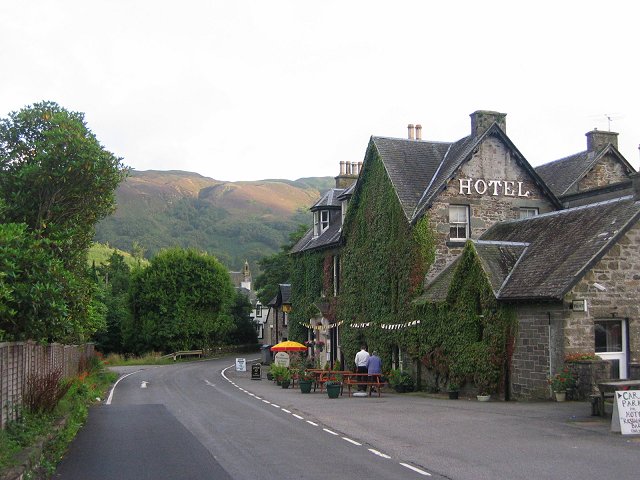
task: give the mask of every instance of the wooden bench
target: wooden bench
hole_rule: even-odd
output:
[[[380,398],[382,388],[385,384],[381,380],[381,375],[370,375],[367,373],[356,373],[350,372],[344,375],[344,382],[348,387],[348,395],[352,396],[351,390],[352,386],[365,386],[365,392],[367,389],[370,397],[373,390],[375,390]]]
[[[194,350],[190,351],[180,351],[165,355],[160,358],[170,358],[172,357],[174,361],[176,361],[178,357],[189,356],[195,356],[202,357],[203,353],[203,350]]]
[[[600,391],[600,398],[597,400],[592,399],[591,401],[597,404],[591,408],[593,409],[592,413],[596,412],[603,416],[609,415],[605,411],[605,401],[611,398],[615,403],[615,390],[640,390],[640,380],[617,379],[619,380],[614,380],[598,383],[598,388]]]

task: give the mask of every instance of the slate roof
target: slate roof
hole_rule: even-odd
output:
[[[320,199],[320,200],[313,205],[310,209],[311,211],[329,208],[340,208],[341,204],[338,198],[344,191],[343,189],[332,188],[325,193]]]
[[[269,303],[268,305],[271,307],[274,306],[280,306],[284,304],[291,304],[291,284],[279,284],[279,291]]]
[[[618,199],[537,216],[526,219],[502,222],[495,225],[482,235],[479,240],[524,243],[529,244],[522,252],[499,291],[497,297],[503,300],[536,299],[545,300],[560,300],[582,277],[617,241],[624,233],[640,219],[640,202],[634,201],[631,196]],[[494,261],[479,251],[484,262],[490,264]]]
[[[290,253],[299,253],[306,250],[330,248],[338,244],[340,240],[341,230],[341,223],[338,221],[330,221],[329,227],[316,238],[313,235],[313,228],[306,232],[304,236],[297,242],[291,250]]]
[[[514,154],[516,159],[559,209],[561,204],[535,171],[517,149],[498,125],[495,123],[481,135],[465,137],[455,142],[433,142],[381,137],[372,137],[372,141],[378,151],[407,219],[413,223],[419,219],[463,163],[469,159],[477,147],[489,136],[498,136]]]
[[[567,191],[588,173],[601,158],[608,154],[613,154],[623,163],[629,172],[634,172],[633,168],[610,143],[598,151],[585,151],[571,155],[555,161],[536,167],[535,170],[551,189],[556,196],[561,196],[567,193]]]

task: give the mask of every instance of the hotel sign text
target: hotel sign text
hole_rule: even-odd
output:
[[[473,193],[476,193],[481,195],[488,194],[495,196],[500,195],[518,197],[528,197],[530,194],[529,190],[523,191],[523,182],[519,181],[497,180],[471,179],[459,179],[459,193],[462,195],[469,195]]]

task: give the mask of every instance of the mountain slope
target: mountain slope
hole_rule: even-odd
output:
[[[250,182],[223,182],[189,172],[177,171],[134,171],[116,190],[117,208],[114,214],[100,222],[96,228],[96,240],[124,250],[131,250],[134,241],[145,247],[147,256],[151,256],[162,248],[173,246],[192,247],[214,254],[230,269],[239,270],[247,258],[250,262],[252,270],[257,271],[255,263],[258,259],[275,252],[287,241],[289,234],[300,224],[310,224],[309,208],[335,181],[330,177],[305,178],[293,181],[272,179]]]

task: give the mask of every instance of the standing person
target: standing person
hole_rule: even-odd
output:
[[[366,346],[363,344],[360,351],[357,353],[355,357],[356,373],[361,373],[368,374],[368,363],[370,356],[366,349]],[[367,390],[365,386],[359,383],[358,387],[358,391],[362,391]]]
[[[368,368],[369,382],[377,382],[382,372],[382,362],[376,351],[373,351],[368,361]],[[374,386],[371,386],[371,392],[375,392],[376,390]]]

